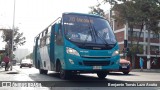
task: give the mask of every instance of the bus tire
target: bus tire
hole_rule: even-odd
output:
[[[123,71],[123,74],[128,75],[129,73],[129,71],[125,71],[124,73]]]
[[[60,78],[63,79],[68,79],[69,78],[69,74],[67,70],[62,69],[62,67],[60,63],[58,64],[60,65],[58,65],[60,69]]]
[[[48,70],[44,70],[43,73],[44,74],[46,74],[47,76]]]
[[[99,79],[105,79],[106,75],[107,77],[107,72],[97,72],[97,77],[98,75]]]
[[[39,69],[39,73],[42,74],[44,73],[44,70],[43,69]]]

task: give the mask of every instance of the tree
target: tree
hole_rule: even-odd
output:
[[[150,32],[158,32],[160,31],[158,27],[158,23],[160,19],[160,1],[158,0],[103,0],[103,3],[110,3],[113,7],[111,8],[116,14],[112,16],[117,21],[124,24],[128,23],[128,27],[130,28],[131,34],[131,44],[130,48],[136,47],[133,44],[133,28],[136,26],[140,26],[140,30],[139,37],[140,39],[141,33],[142,31],[144,26],[147,26],[148,34],[148,52],[151,52],[150,51]],[[130,56],[133,57],[134,57],[137,52],[139,48],[139,40],[138,38],[136,52],[134,51],[130,51],[132,52]],[[135,66],[134,61],[134,59],[130,58],[132,59],[132,63],[133,67]]]
[[[21,33],[19,32],[19,28],[17,28],[19,27],[15,28],[14,32],[13,36],[14,34],[13,45],[13,51],[14,51],[19,47],[17,46],[21,46],[24,45],[26,41],[24,40],[27,38],[23,37],[23,33]],[[3,33],[1,37],[3,38],[3,42],[7,42],[7,43],[9,46],[9,51],[11,51],[11,46],[12,36],[12,32],[13,30],[12,29],[8,30],[5,30],[4,28]]]
[[[100,8],[100,4],[97,4],[99,5],[88,7],[92,10],[88,13],[92,14],[101,15],[99,16],[105,17],[105,13],[103,9]]]

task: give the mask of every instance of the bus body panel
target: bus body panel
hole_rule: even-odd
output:
[[[64,69],[69,70],[93,70],[93,67],[96,66],[100,66],[103,68],[100,70],[115,70],[119,69],[119,63],[120,57],[119,55],[115,56],[112,56],[113,52],[119,48],[117,43],[116,46],[110,50],[95,50],[83,49],[79,48],[75,45],[66,40],[66,45],[64,46],[72,48],[78,51],[80,55],[81,56],[77,56],[69,54],[68,54],[65,52],[66,53],[65,56],[65,60],[64,60],[67,65],[65,65]],[[74,64],[71,64],[69,61],[69,59],[73,60]],[[67,51],[66,50],[64,47],[65,51]],[[107,64],[104,64],[105,63]]]
[[[39,53],[41,60],[42,65],[41,63],[42,66],[40,67],[45,70],[51,70],[50,65],[50,59],[48,51],[48,46],[43,46],[45,47],[40,48],[39,52],[40,54]]]

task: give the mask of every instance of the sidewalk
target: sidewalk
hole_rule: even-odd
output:
[[[143,71],[140,71],[140,69],[132,69],[131,72],[147,72],[156,73],[160,73],[160,69],[143,69]]]
[[[7,71],[6,72],[4,67],[0,67],[0,74],[18,74],[19,72],[13,68],[15,67],[13,66],[11,71],[10,69]]]

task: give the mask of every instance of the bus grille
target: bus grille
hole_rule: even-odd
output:
[[[110,64],[110,61],[83,61],[83,64],[86,66],[106,66]]]

